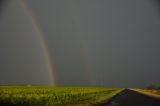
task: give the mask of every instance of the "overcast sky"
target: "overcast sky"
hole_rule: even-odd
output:
[[[117,87],[144,87],[151,84],[160,84],[160,13],[157,2],[154,0],[26,0],[26,5],[29,7],[37,22],[39,27],[43,33],[45,39],[48,44],[49,52],[51,55],[51,59],[56,70],[57,85],[70,86],[94,86]],[[44,55],[39,40],[35,35],[37,34],[32,24],[32,19],[28,16],[23,7],[18,0],[9,0],[4,7],[3,11],[1,12],[0,37],[0,84],[19,84],[46,85],[50,85],[50,81]]]

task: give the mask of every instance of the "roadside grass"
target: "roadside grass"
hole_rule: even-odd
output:
[[[25,86],[1,86],[0,89],[0,106],[2,105],[5,106],[39,106],[89,106],[94,104],[98,104],[102,102],[106,101],[113,97],[115,95],[122,91],[124,89],[118,88],[99,88],[81,87],[53,87],[37,86],[33,86],[29,87]]]
[[[130,89],[136,91],[142,94],[155,98],[160,100],[160,90],[155,90],[141,89]]]

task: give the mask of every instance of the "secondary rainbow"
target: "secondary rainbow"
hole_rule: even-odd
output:
[[[45,60],[48,66],[47,65],[48,69],[49,75],[51,83],[51,85],[57,86],[56,85],[56,80],[55,73],[55,69],[51,60],[51,58],[49,52],[47,43],[44,37],[44,35],[41,29],[40,30],[40,26],[38,26],[37,21],[28,5],[26,4],[24,0],[19,0],[19,1],[21,5],[24,9],[24,10],[30,18],[32,22],[32,24],[37,34],[36,35],[38,38],[40,42],[41,46],[42,47],[45,58]]]

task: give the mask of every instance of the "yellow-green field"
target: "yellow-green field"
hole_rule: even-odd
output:
[[[79,87],[47,87],[37,86],[33,87],[21,86],[1,86],[0,89],[0,106],[42,106],[86,106],[84,105],[89,106],[94,104],[98,104],[100,103],[108,100],[115,95],[123,90],[124,89],[114,88],[91,88],[83,87],[85,88]]]

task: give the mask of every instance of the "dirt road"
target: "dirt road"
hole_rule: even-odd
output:
[[[153,97],[146,96],[137,92],[127,89],[123,91],[111,100],[110,102],[99,105],[102,106],[160,106],[160,100],[152,98]]]

